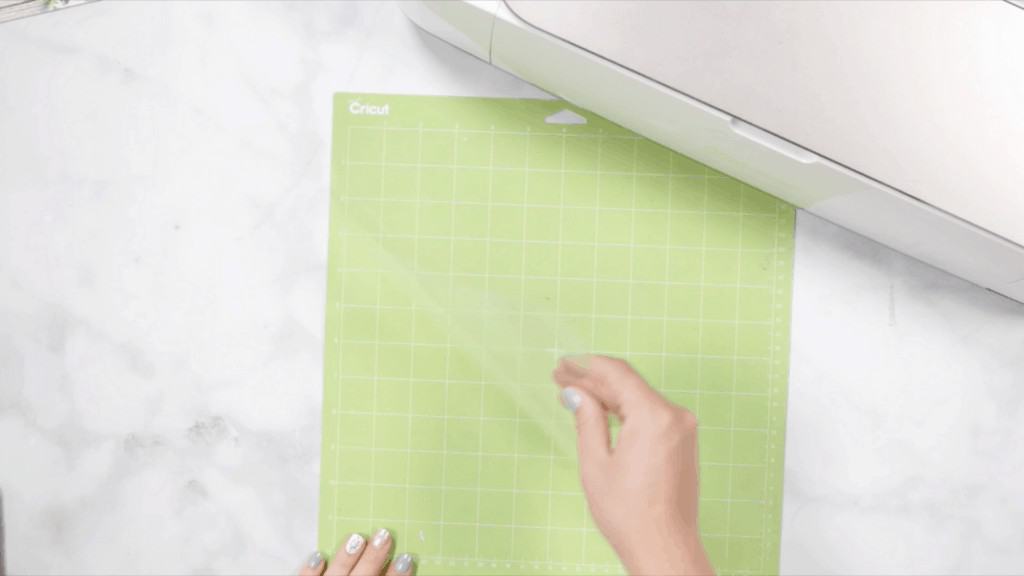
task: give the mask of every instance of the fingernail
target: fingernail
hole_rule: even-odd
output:
[[[590,355],[586,354],[570,354],[561,357],[567,362],[583,370],[588,370],[590,362]]]
[[[412,565],[413,560],[411,554],[403,553],[397,557],[394,563],[394,568],[396,572],[401,573],[408,573]]]
[[[566,388],[561,391],[560,396],[562,405],[571,412],[575,413],[578,409],[582,402],[582,396],[575,388]]]
[[[387,545],[387,544],[390,539],[390,534],[387,529],[382,528],[377,531],[372,540],[372,544],[374,548],[380,549]]]
[[[307,566],[310,568],[315,568],[323,562],[324,558],[322,554],[318,551],[311,554],[307,562]]]
[[[349,555],[353,555],[359,552],[362,548],[365,542],[363,536],[357,533],[353,533],[348,539],[345,545],[345,552]]]

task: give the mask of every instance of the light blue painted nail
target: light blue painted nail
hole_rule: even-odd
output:
[[[310,568],[315,568],[323,562],[324,558],[322,554],[318,551],[316,551],[312,554],[311,554],[307,562],[307,566]]]
[[[575,388],[566,388],[561,391],[560,397],[562,405],[567,409],[574,413],[577,411],[582,402],[582,396]]]
[[[372,546],[377,549],[381,549],[388,545],[391,538],[390,532],[385,528],[380,528],[376,533],[373,538],[371,542]]]
[[[412,566],[413,560],[411,554],[403,553],[397,557],[394,563],[394,568],[397,573],[405,573],[409,572]]]

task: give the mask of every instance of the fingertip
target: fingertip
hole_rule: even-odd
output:
[[[377,550],[381,550],[390,553],[393,546],[394,541],[390,532],[387,528],[379,528],[371,541],[371,547]]]
[[[583,379],[585,375],[576,374],[564,368],[561,364],[552,371],[552,380],[558,385],[562,387],[570,386],[578,382]]]
[[[578,377],[582,377],[588,373],[591,356],[587,355],[567,355],[559,358],[558,365],[558,369],[562,370],[564,373]]]
[[[390,557],[394,546],[394,541],[390,531],[385,528],[379,528],[366,546],[364,552],[356,564],[348,574],[352,576],[378,576],[383,573]]]
[[[408,575],[415,572],[415,557],[407,553],[401,553],[390,563],[387,575]]]
[[[566,375],[560,366],[556,366],[556,368],[552,370],[551,375],[552,380],[557,384],[561,385],[566,379]]]
[[[571,412],[576,413],[584,401],[583,392],[576,388],[570,387],[562,388],[560,395],[560,401],[564,408],[565,408]]]
[[[314,551],[303,564],[299,572],[299,576],[320,576],[325,568],[325,559],[321,552],[317,551]]]
[[[352,533],[340,544],[325,571],[326,576],[347,576],[355,565],[360,561],[366,548],[366,539],[361,533]]]

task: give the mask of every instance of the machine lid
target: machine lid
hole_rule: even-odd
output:
[[[910,2],[778,1],[774,2],[660,1],[598,2],[505,0],[510,9],[527,23],[810,150],[1018,244],[1024,245],[1024,61],[1024,10],[1008,2]]]

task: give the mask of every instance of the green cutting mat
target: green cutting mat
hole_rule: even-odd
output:
[[[572,416],[559,407],[549,374],[564,353],[597,352],[628,358],[663,394],[698,413],[701,424],[701,529],[712,560],[721,573],[772,573],[778,566],[794,212],[791,206],[589,113],[557,101],[341,94],[335,98],[320,509],[320,548],[333,551],[349,532],[385,526],[394,531],[399,549],[417,554],[420,574],[616,573],[622,568],[588,517],[577,479]],[[544,118],[568,107],[589,120],[585,125],[551,125]]]

